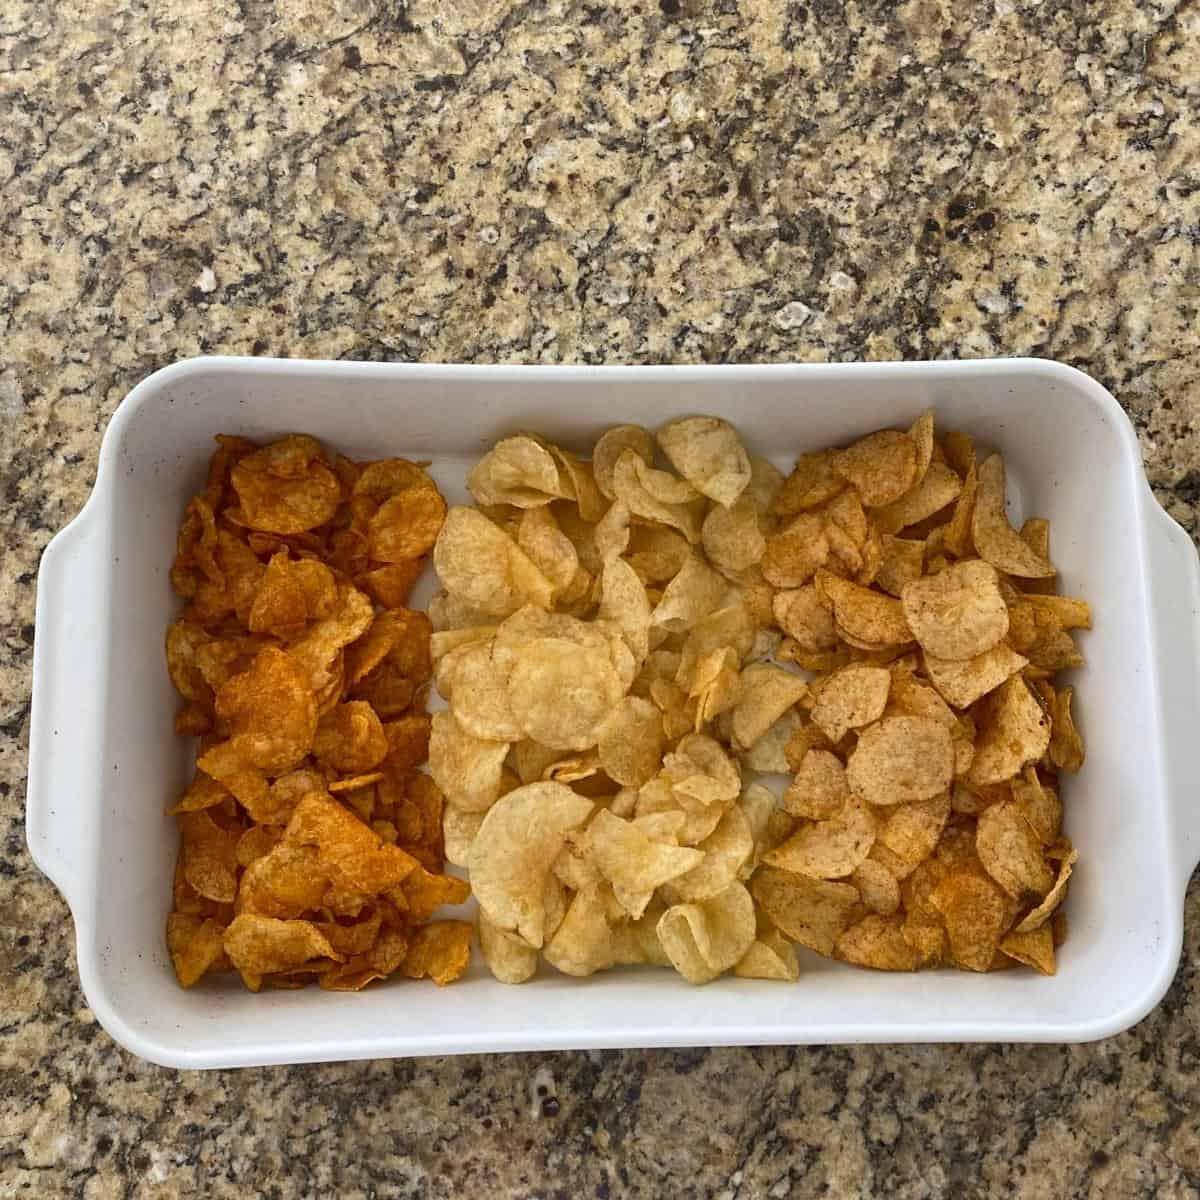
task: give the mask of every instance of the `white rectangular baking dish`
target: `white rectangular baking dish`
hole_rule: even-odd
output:
[[[1181,952],[1182,894],[1199,854],[1200,577],[1194,545],[1151,498],[1131,424],[1103,387],[1069,367],[1032,360],[829,366],[558,368],[428,366],[211,358],[180,362],[142,381],[121,405],[104,438],[96,487],[83,511],[46,549],[39,576],[28,802],[28,839],[33,858],[62,891],[75,918],[80,976],[89,1003],[108,1033],[133,1052],[160,1063],[189,1068],[481,1051],[720,1044],[942,1041],[1077,1041],[1115,1034],[1147,1014],[1167,989]],[[494,438],[521,427],[582,447],[611,422],[655,424],[682,413],[717,413],[735,422],[753,448],[787,468],[797,452],[910,420],[933,404],[941,427],[961,427],[1007,452],[1015,515],[1049,516],[1065,588],[1092,601],[1097,627],[1085,637],[1077,710],[1089,743],[1087,769],[1067,786],[1068,829],[1082,854],[1068,903],[1070,933],[1053,980],[1027,973],[882,975],[808,957],[795,986],[730,978],[696,989],[664,971],[624,970],[579,981],[547,972],[519,989],[495,983],[477,963],[466,980],[442,991],[402,982],[348,995],[311,989],[251,995],[233,979],[185,992],[175,982],[162,939],[177,833],[163,811],[189,771],[189,749],[170,729],[176,702],[162,662],[163,631],[178,609],[166,578],[184,500],[200,487],[214,432],[263,438],[294,430],[311,432],[351,455],[426,458],[450,500],[463,499],[465,470]]]

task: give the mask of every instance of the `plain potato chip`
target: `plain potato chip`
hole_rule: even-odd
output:
[[[1083,766],[1085,755],[1082,739],[1075,725],[1071,710],[1074,692],[1073,687],[1067,686],[1057,690],[1051,709],[1052,730],[1049,751],[1051,762],[1059,769],[1076,774]]]
[[[851,874],[867,857],[876,838],[877,822],[873,812],[853,793],[846,801],[840,813],[833,818],[804,824],[786,841],[763,856],[763,862],[796,874],[822,879],[842,878]]]
[[[696,555],[691,555],[676,576],[669,582],[652,614],[653,622],[672,632],[685,631],[716,609],[727,588],[727,582]]]
[[[595,444],[592,454],[592,467],[596,484],[602,494],[611,501],[616,498],[614,483],[614,474],[617,461],[625,450],[630,449],[647,465],[652,465],[654,457],[654,441],[650,433],[642,427],[634,425],[620,425],[608,429]]]
[[[439,673],[439,690],[450,700],[455,719],[464,730],[474,737],[492,741],[516,742],[524,736],[524,728],[514,715],[509,696],[507,675],[502,666],[494,660],[491,639],[466,643],[447,663],[445,671]]]
[[[858,890],[849,884],[813,879],[773,867],[763,867],[750,880],[750,891],[768,917],[787,938],[823,955],[832,955],[838,937],[862,911]]]
[[[574,581],[580,566],[577,552],[573,543],[561,530],[550,507],[538,507],[525,510],[519,522],[517,544],[551,584],[556,598],[560,600]]]
[[[605,893],[606,884],[579,891],[572,899],[556,932],[545,948],[546,961],[563,973],[578,977],[587,976],[615,965],[617,948],[609,920]]]
[[[947,702],[957,708],[965,709],[991,692],[1023,669],[1029,661],[1004,642],[973,658],[962,660],[940,659],[927,653],[924,658],[925,669],[931,681]]]
[[[600,725],[597,744],[600,765],[608,777],[624,786],[639,787],[653,777],[659,769],[665,744],[662,717],[653,703],[635,696],[627,696],[609,712]]]
[[[1039,579],[1055,575],[1055,568],[1031,548],[1010,525],[1005,510],[1005,469],[1002,457],[994,453],[978,467],[978,486],[972,520],[972,537],[975,548],[981,557],[1006,574],[1023,578]]]
[[[754,852],[754,840],[749,822],[742,808],[736,805],[728,810],[712,833],[697,845],[696,850],[702,856],[690,870],[671,879],[668,889],[673,899],[688,901],[704,900],[716,896],[740,878],[742,868]]]
[[[1044,859],[1041,843],[1015,803],[1003,802],[990,805],[979,814],[976,832],[976,847],[979,858],[988,874],[1011,896],[1019,900],[1030,894],[1043,898],[1053,885],[1055,876]]]
[[[703,983],[731,968],[743,957],[755,940],[756,926],[754,907],[750,894],[740,883],[734,883],[717,895],[702,901],[675,905],[667,909],[658,922],[657,929],[659,941],[675,968],[691,983]]]
[[[800,712],[793,708],[784,712],[750,748],[739,755],[743,764],[750,771],[772,774],[785,774],[791,769],[786,753],[786,748],[801,722]]]
[[[470,812],[486,811],[499,797],[502,771],[509,743],[477,738],[467,732],[450,712],[440,712],[433,715],[428,755],[430,771],[436,783],[455,807]]]
[[[1009,631],[1008,609],[1000,592],[997,573],[991,565],[979,560],[968,560],[948,567],[937,575],[910,583],[902,590],[901,601],[908,626],[923,649],[936,658],[958,660],[971,659],[995,647]]]
[[[707,805],[732,802],[741,793],[741,776],[736,764],[722,746],[713,738],[700,734],[689,734],[679,741],[674,751],[663,757],[663,772],[675,792]]]
[[[517,984],[525,982],[535,974],[538,960],[538,952],[513,934],[498,928],[481,912],[479,916],[479,941],[484,960],[494,978],[503,983]]]
[[[662,494],[665,483],[674,478],[654,470],[633,450],[625,449],[617,460],[613,474],[613,484],[616,499],[620,500],[634,516],[678,529],[693,546],[700,541],[703,499],[696,502],[662,500],[651,488]]]
[[[831,465],[834,472],[856,488],[866,506],[877,507],[888,504],[902,496],[915,483],[917,474],[917,449],[912,439],[906,434],[891,430],[882,430],[862,438],[846,449],[835,452]]]
[[[740,682],[739,697],[732,709],[731,726],[734,745],[744,749],[753,747],[772,725],[808,693],[808,683],[797,674],[767,663],[752,663],[742,670]]]
[[[967,776],[968,782],[978,785],[1003,782],[1018,774],[1027,763],[1036,763],[1046,752],[1050,744],[1051,720],[1022,677],[1014,676],[984,698],[976,708],[976,719],[979,729],[974,759]]]
[[[472,889],[481,908],[499,928],[519,934],[533,948],[542,946],[545,916],[544,899],[546,877],[563,844],[565,833],[585,823],[593,809],[593,803],[556,782],[540,782],[522,786],[501,797],[488,811],[472,844],[469,865]]]
[[[812,721],[831,742],[836,743],[850,730],[868,725],[883,715],[891,688],[892,676],[886,668],[852,665],[836,671],[825,679],[815,696],[810,713]]]
[[[649,633],[651,622],[651,607],[644,585],[628,562],[618,557],[606,563],[602,574],[599,619],[611,621],[618,626],[631,652],[640,666],[649,652]]]
[[[847,764],[847,779],[853,792],[875,805],[887,806],[928,799],[947,791],[953,774],[954,754],[950,733],[942,724],[929,718],[898,716],[885,718],[863,730]]]
[[[701,531],[701,542],[708,559],[722,571],[735,573],[740,572],[760,562],[766,549],[766,539],[762,531],[760,519],[760,508],[747,491],[729,508],[718,505],[712,507],[704,520]]]
[[[442,819],[444,842],[444,852],[446,860],[456,866],[464,867],[468,865],[470,847],[482,822],[484,813],[478,812],[466,812],[447,804]]]
[[[547,505],[554,500],[568,495],[570,489],[564,485],[558,463],[550,449],[530,436],[518,435],[501,440],[477,463],[468,476],[467,486],[478,503],[487,505],[508,504],[524,509]]]
[[[734,974],[740,977],[787,981],[791,982],[799,978],[799,966],[794,947],[776,930],[768,930],[760,933],[747,951],[734,967]]]
[[[719,418],[701,416],[678,419],[658,430],[657,440],[667,458],[683,478],[701,493],[727,508],[734,504],[750,482],[751,474],[750,460],[734,427]]]
[[[588,844],[593,860],[603,876],[611,883],[616,901],[629,916],[637,918],[643,914],[655,890],[662,885],[694,869],[705,859],[705,851],[672,845],[653,839],[635,823],[615,817],[607,809],[600,809],[588,830]]]
[[[859,966],[888,971],[914,971],[922,964],[921,952],[905,937],[903,917],[898,915],[884,915],[872,913],[842,932],[837,939],[834,951],[835,957]]]

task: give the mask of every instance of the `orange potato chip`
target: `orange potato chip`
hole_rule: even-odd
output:
[[[1053,935],[1048,924],[1027,932],[1011,932],[1005,935],[999,946],[1001,952],[1011,958],[1033,968],[1042,974],[1053,976],[1056,972]]]
[[[198,895],[217,902],[230,903],[235,899],[237,884],[237,845],[242,832],[240,827],[226,828],[216,822],[208,810],[183,812],[177,818],[182,837],[182,852],[183,874],[188,884]]]
[[[394,562],[373,568],[356,578],[356,582],[378,603],[387,608],[399,608],[407,605],[411,590],[425,568],[427,556],[400,562]]]
[[[329,521],[334,515],[341,497],[340,481],[322,459],[320,447],[314,438],[292,435],[241,458],[232,468],[231,479],[245,522],[250,528],[278,534],[292,534],[315,528]]]
[[[832,609],[836,625],[845,640],[871,648],[898,645],[913,641],[913,635],[907,623],[900,601],[842,579],[825,570],[818,570],[814,580],[817,593]]]
[[[769,510],[774,515],[784,517],[821,506],[848,487],[848,481],[835,473],[833,467],[836,451],[825,450],[800,456],[794,468],[770,502]]]
[[[440,906],[463,904],[470,896],[470,885],[464,880],[453,876],[431,873],[419,865],[398,886],[405,902],[405,910],[410,921],[425,922]]]
[[[317,849],[311,846],[290,846],[277,843],[269,852],[258,857],[245,868],[238,885],[236,911],[255,913],[280,919],[296,918],[307,912],[321,907],[330,879],[321,866]]]
[[[1073,867],[1078,858],[1078,852],[1068,844],[1063,849],[1063,856],[1060,860],[1058,874],[1052,887],[1043,900],[1019,921],[1014,929],[1018,933],[1026,933],[1041,927],[1053,917],[1058,915],[1056,911],[1065,897],[1069,881],[1073,872]]]
[[[180,985],[189,989],[220,962],[224,954],[224,927],[214,919],[191,914],[173,912],[168,916],[166,936],[168,948]]]
[[[446,503],[431,481],[428,486],[418,486],[395,494],[382,503],[370,517],[367,528],[368,552],[372,561],[384,563],[403,563],[422,557],[434,546],[446,515]]]
[[[994,453],[978,467],[978,487],[972,519],[972,536],[976,552],[998,570],[1013,576],[1038,579],[1055,575],[1055,569],[1049,562],[1033,551],[1008,522],[1005,510],[1005,469],[1002,457]]]
[[[801,511],[783,529],[767,538],[760,563],[764,578],[776,588],[793,589],[806,584],[829,559],[830,547],[826,524],[821,516],[810,511]]]
[[[359,699],[338,705],[323,716],[319,722],[313,743],[313,753],[319,762],[338,771],[358,773],[369,771],[380,763],[388,754],[389,744],[382,724],[371,705]]]
[[[966,969],[981,972],[989,970],[994,959],[1005,928],[1007,913],[1003,894],[997,885],[981,875],[965,872],[956,872],[948,875],[935,886],[929,896],[929,903],[943,917],[951,956],[958,965]]]
[[[287,921],[249,913],[240,913],[225,931],[224,950],[250,990],[259,991],[264,975],[293,970],[320,959],[342,960],[340,956],[314,923],[300,920]]]
[[[833,471],[857,489],[865,506],[878,507],[895,501],[913,486],[917,477],[917,450],[914,441],[906,434],[891,430],[880,430],[861,439],[846,449],[835,452],[831,463]]]

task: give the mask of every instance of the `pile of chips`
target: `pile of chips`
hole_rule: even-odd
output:
[[[240,438],[219,436],[204,491],[190,500],[179,533],[171,584],[188,605],[166,636],[169,675],[186,703],[176,717],[176,732],[201,738],[194,780],[172,809],[182,833],[166,939],[180,983],[187,988],[211,971],[235,968],[248,988],[298,987],[315,980],[329,990],[355,990],[394,973],[448,983],[466,969],[472,927],[461,921],[428,921],[436,907],[463,902],[470,890],[462,880],[443,874],[442,793],[419,768],[428,755],[430,719],[424,708],[431,670],[429,618],[404,606],[440,530],[447,509],[435,485],[420,465],[399,459],[360,464],[325,452],[314,438],[294,434],[262,447]]]
[[[450,707],[433,717],[429,768],[446,797],[444,828],[447,859],[467,868],[480,909],[480,947],[495,977],[511,983],[530,978],[541,956],[563,973],[582,976],[620,964],[670,965],[694,984],[722,975],[797,979],[796,944],[862,966],[901,971],[945,964],[981,972],[1022,963],[1049,974],[1066,926],[1058,912],[1077,854],[1062,836],[1057,772],[1079,770],[1084,750],[1071,716],[1072,688],[1055,686],[1055,673],[1082,663],[1070,631],[1091,626],[1087,603],[1056,595],[1046,521],[1029,520],[1018,533],[1006,519],[1003,459],[978,457],[968,435],[935,436],[932,412],[906,430],[882,430],[847,447],[803,455],[788,478],[748,451],[729,423],[707,416],[673,421],[653,435],[637,425],[609,429],[586,461],[532,433],[502,439],[469,475],[476,506],[450,509],[433,552],[443,590],[431,604],[436,685]],[[790,774],[786,789],[764,785]]]

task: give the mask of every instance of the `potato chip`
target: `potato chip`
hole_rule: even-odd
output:
[[[716,609],[727,587],[726,581],[697,557],[692,554],[664,591],[652,615],[652,622],[672,632],[685,631]]]
[[[767,538],[765,548],[760,560],[763,576],[774,587],[788,589],[798,588],[808,582],[829,559],[830,545],[824,520],[814,512],[804,511],[794,516],[783,529]]]
[[[893,914],[899,909],[901,901],[899,883],[895,875],[881,862],[869,857],[858,865],[849,877],[849,881],[857,888],[863,903],[871,912],[886,916]]]
[[[714,506],[705,517],[701,530],[701,542],[708,559],[722,571],[739,572],[761,561],[766,548],[766,539],[760,526],[760,508],[747,491],[730,507]]]
[[[791,516],[803,511],[821,506],[848,487],[848,481],[835,473],[833,467],[836,451],[825,450],[802,455],[798,458],[793,470],[771,501],[770,510],[776,516]]]
[[[958,966],[981,973],[989,969],[996,954],[1006,921],[1006,907],[1003,894],[999,887],[983,876],[967,872],[953,872],[936,884],[929,896],[929,903],[943,917],[951,955]]]
[[[418,865],[407,874],[397,888],[392,888],[388,893],[390,897],[405,913],[408,921],[425,922],[439,907],[463,904],[470,895],[470,887],[466,881],[453,876],[432,873]],[[399,902],[402,897],[404,902],[402,907]]]
[[[445,675],[439,672],[439,688],[451,701],[455,718],[466,732],[477,738],[494,741],[515,742],[524,736],[523,727],[514,715],[509,697],[507,674],[493,656],[493,645],[491,639],[468,644],[448,662]]]
[[[1085,755],[1082,739],[1075,725],[1071,711],[1074,689],[1068,685],[1058,690],[1051,708],[1052,733],[1049,748],[1050,761],[1059,769],[1076,774],[1083,766]]]
[[[1023,933],[1014,931],[1006,934],[999,944],[1000,951],[1012,959],[1032,967],[1044,975],[1053,976],[1056,972],[1053,937],[1049,925],[1042,925],[1036,929]]]
[[[979,729],[974,759],[967,777],[971,784],[999,783],[1012,778],[1028,763],[1038,762],[1049,747],[1051,734],[1051,721],[1021,676],[1014,676],[984,698],[976,710],[976,718]]]
[[[902,590],[901,601],[906,621],[917,641],[927,653],[941,659],[961,660],[974,658],[996,646],[1009,630],[1008,609],[1000,593],[996,571],[987,562],[968,560],[948,567],[938,575],[910,583]]]
[[[635,451],[626,448],[617,460],[613,475],[614,494],[635,516],[677,528],[693,546],[700,541],[701,502],[671,502],[660,499],[646,485],[646,480],[661,491],[659,476],[665,476],[661,471],[648,476],[651,470]]]
[[[735,652],[740,663],[749,653],[754,643],[755,624],[752,616],[742,604],[732,604],[718,609],[697,621],[688,632],[675,675],[675,681],[688,692],[692,689],[698,664],[715,651],[728,648]]]
[[[658,431],[657,440],[667,458],[683,478],[704,495],[727,508],[731,507],[750,482],[751,472],[749,458],[735,429],[725,421],[714,417],[690,417],[673,421]]]
[[[884,533],[880,539],[880,562],[875,581],[882,590],[896,597],[900,596],[905,585],[918,580],[921,576],[924,564],[925,543],[919,540],[903,539]]]
[[[745,749],[753,746],[781,716],[808,693],[808,684],[798,675],[770,664],[754,663],[744,668],[741,678],[740,696],[732,711],[732,733],[735,746]]]
[[[699,902],[675,905],[667,909],[658,922],[657,931],[660,943],[676,969],[691,983],[704,983],[732,967],[743,957],[755,940],[755,913],[750,893],[738,882],[717,895]]]
[[[250,990],[258,992],[264,975],[293,970],[320,959],[343,960],[313,922],[301,920],[282,920],[250,913],[242,913],[235,917],[224,935],[224,950]]]
[[[580,890],[570,902],[563,920],[545,948],[546,961],[563,973],[578,977],[584,977],[613,966],[616,961],[616,944],[608,917],[604,894],[605,884]]]
[[[944,793],[929,799],[896,805],[887,810],[877,834],[877,844],[888,851],[909,868],[921,863],[933,852],[946,825],[950,810],[950,796]]]
[[[1015,803],[1005,802],[990,805],[977,817],[976,848],[980,860],[990,876],[1012,897],[1019,900],[1031,894],[1041,898],[1053,887],[1054,874],[1043,858],[1041,843]]]
[[[735,805],[728,810],[712,833],[695,847],[702,856],[690,870],[672,879],[667,889],[672,899],[686,901],[699,901],[718,895],[741,877],[742,869],[754,852],[754,840],[749,822],[741,807]]]
[[[1055,575],[1055,569],[1049,562],[1033,551],[1008,522],[1005,510],[1005,469],[1002,457],[994,453],[978,467],[978,487],[972,520],[972,536],[976,552],[998,570],[1013,576],[1038,579]]]
[[[1027,664],[1027,659],[1002,643],[975,657],[964,660],[945,660],[926,654],[924,664],[931,681],[947,702],[957,708],[967,708],[1022,670]]]
[[[783,713],[749,749],[742,752],[740,756],[743,765],[750,771],[771,774],[785,774],[791,769],[785,750],[801,721],[800,713],[793,708]]]
[[[750,891],[765,913],[787,938],[823,955],[832,956],[837,939],[862,911],[858,890],[849,884],[810,878],[772,867],[763,867],[750,880]]]
[[[338,479],[321,458],[321,448],[314,438],[292,435],[239,459],[232,469],[230,478],[240,506],[241,514],[249,528],[280,534],[292,534],[315,528],[331,520],[342,495]]]
[[[1054,843],[1061,833],[1063,806],[1054,788],[1042,782],[1035,767],[1027,765],[1020,776],[1015,777],[1008,782],[1013,800],[1039,840],[1045,847]]]
[[[363,635],[373,622],[374,612],[369,598],[351,585],[339,582],[334,610],[327,617],[310,623],[302,636],[288,646],[287,655],[299,669],[314,693],[320,693],[338,673],[338,662],[343,649]]]
[[[850,730],[868,725],[882,716],[887,703],[892,678],[887,668],[853,665],[836,671],[825,679],[816,695],[811,710],[812,721],[830,741],[836,743]]]
[[[602,574],[599,618],[616,624],[639,667],[649,651],[649,633],[651,621],[651,607],[644,585],[630,565],[622,559],[617,558],[606,563]]]
[[[1011,604],[1009,611],[1011,624],[1009,638],[1010,644],[1028,659],[1032,665],[1046,672],[1054,672],[1082,665],[1084,660],[1078,651],[1071,636],[1063,628],[1054,613],[1022,600]]]
[[[412,931],[407,950],[398,970],[409,979],[430,978],[440,987],[460,978],[468,967],[472,926],[465,921],[435,921]]]
[[[740,977],[787,981],[794,981],[799,978],[799,966],[794,947],[777,931],[773,930],[764,933],[760,933],[747,951],[734,967],[734,974]]]
[[[387,608],[400,608],[407,605],[411,590],[422,573],[427,562],[427,556],[402,562],[388,563],[365,572],[355,580],[376,602]]]
[[[962,481],[954,471],[944,464],[932,463],[918,484],[889,504],[873,509],[872,518],[882,534],[894,534],[905,528],[917,525],[954,503],[962,489]]]
[[[850,794],[845,770],[840,760],[832,753],[819,749],[810,749],[804,756],[792,782],[784,793],[781,803],[784,809],[794,816],[816,821],[823,821],[836,817],[842,813]]]
[[[859,798],[852,794],[836,817],[804,824],[786,841],[763,856],[763,862],[796,874],[823,879],[841,878],[850,875],[867,857],[876,838],[877,823],[873,814]]]
[[[880,430],[861,439],[846,449],[834,452],[831,465],[834,473],[846,480],[858,490],[864,504],[877,508],[896,500],[914,485],[917,474],[917,451],[913,440],[906,434],[891,430]]]
[[[437,538],[447,511],[445,502],[430,480],[428,486],[413,487],[390,497],[371,515],[367,525],[368,552],[371,561],[383,563],[401,563],[422,557],[432,548]]]
[[[481,908],[499,928],[519,934],[530,946],[540,947],[543,941],[545,878],[562,847],[565,833],[585,823],[594,806],[561,783],[541,782],[522,786],[508,793],[490,808],[472,844],[469,865],[472,888]]]
[[[386,764],[394,770],[404,770],[416,768],[429,757],[432,722],[430,716],[422,712],[413,712],[384,724],[383,729],[388,745]]]
[[[580,564],[575,546],[559,527],[551,508],[543,506],[526,510],[520,519],[517,544],[551,584],[556,597],[561,599],[574,580]]]
[[[268,853],[257,858],[246,867],[238,884],[235,911],[254,913],[279,919],[295,919],[307,912],[321,907],[330,882],[328,875],[321,868],[317,848],[310,846],[290,846],[277,843]]]
[[[600,725],[597,744],[600,764],[609,778],[624,786],[639,787],[656,774],[662,759],[665,742],[661,715],[653,703],[635,696],[627,696],[611,709]]]
[[[226,828],[215,821],[209,810],[183,812],[177,819],[182,836],[182,857],[184,877],[189,885],[201,896],[220,903],[231,903],[235,898],[237,883],[237,847],[242,828]]]
[[[897,915],[883,915],[872,913],[842,932],[837,939],[834,952],[836,957],[859,966],[888,971],[914,971],[922,965],[921,952],[904,935],[904,917]]]
[[[497,927],[481,911],[478,926],[480,948],[485,962],[493,977],[502,983],[517,984],[525,982],[536,973],[539,953],[515,935]]]
[[[223,941],[225,929],[217,920],[173,911],[167,918],[167,944],[179,983],[185,988],[190,988],[219,963],[224,953]]]
[[[491,807],[500,794],[501,774],[509,746],[507,742],[478,738],[467,732],[450,712],[441,712],[433,715],[429,748],[430,771],[436,783],[455,807],[468,812],[482,812]]]
[[[825,570],[819,570],[814,579],[817,595],[832,608],[836,627],[844,640],[867,649],[901,645],[911,641],[913,636],[908,626],[900,601],[842,579]]]
[[[355,700],[337,706],[320,719],[313,743],[313,753],[320,762],[339,771],[356,773],[369,771],[380,763],[388,753],[388,743],[382,724],[372,707],[367,702]]]
[[[550,449],[528,435],[518,435],[501,440],[478,462],[469,474],[467,486],[479,504],[510,504],[522,509],[546,505],[558,498],[568,496],[573,489],[564,485],[559,465]]]
[[[1060,860],[1058,875],[1052,887],[1041,902],[1019,921],[1015,928],[1016,933],[1026,933],[1044,926],[1052,917],[1057,915],[1056,911],[1065,897],[1068,885],[1075,863],[1078,859],[1078,852],[1069,846],[1064,849],[1065,856]]]
[[[739,656],[734,648],[726,647],[714,651],[698,662],[692,675],[690,690],[688,696],[696,702],[694,732],[700,732],[705,724],[733,708],[741,696],[741,674],[739,668]]]
[[[931,798],[949,789],[954,764],[954,753],[949,731],[937,721],[921,717],[898,716],[885,718],[863,730],[847,765],[847,779],[853,792],[875,805],[887,806]]]
[[[592,455],[592,468],[596,484],[601,493],[610,501],[616,498],[614,479],[616,463],[626,449],[631,449],[646,465],[652,465],[654,457],[654,441],[649,432],[640,426],[632,425],[623,425],[610,428],[596,443]]]
[[[697,867],[706,857],[702,850],[674,846],[653,839],[635,823],[621,820],[602,808],[588,828],[588,846],[593,860],[603,876],[612,884],[614,897],[623,910],[635,919],[642,916],[656,888]]]
[[[741,792],[741,778],[737,766],[719,743],[712,738],[702,734],[689,734],[681,739],[673,752],[665,756],[662,769],[675,792],[707,805],[732,802]]]

